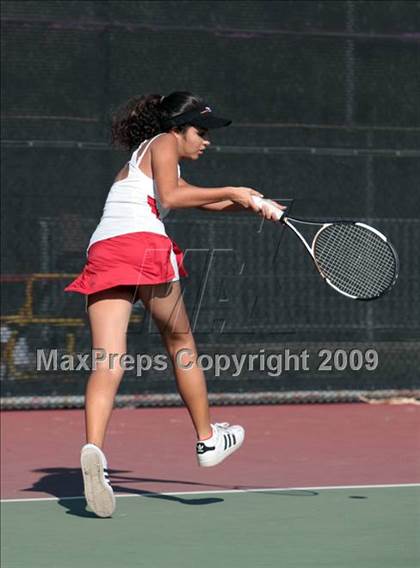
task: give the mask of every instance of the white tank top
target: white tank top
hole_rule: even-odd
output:
[[[165,226],[159,217],[165,217],[169,210],[165,210],[161,205],[154,180],[143,173],[139,168],[142,159],[150,145],[162,133],[143,143],[134,151],[128,164],[128,174],[126,178],[116,182],[112,185],[108,194],[100,221],[91,237],[86,253],[93,244],[99,241],[124,234],[141,231],[146,232],[151,232],[166,236]],[[140,157],[136,156],[142,145],[143,147]],[[178,165],[178,178],[180,175],[180,169]]]

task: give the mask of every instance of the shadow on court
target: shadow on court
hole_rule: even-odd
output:
[[[128,490],[114,485],[114,489],[116,493],[120,492],[129,493],[140,496],[175,502],[179,504],[201,506],[214,504],[223,502],[225,500],[221,498],[193,498],[187,499],[176,496],[161,494],[147,491],[137,490]],[[58,500],[59,505],[66,509],[66,514],[82,517],[97,518],[95,514],[86,509],[86,503],[84,498],[74,499],[63,498]]]
[[[24,489],[25,492],[42,492],[57,498],[59,505],[66,509],[67,514],[85,517],[98,518],[86,508],[86,503],[83,497],[83,482],[80,468],[45,468],[31,471],[45,474],[29,488]],[[213,490],[240,490],[252,492],[256,487],[244,486],[223,486],[212,484],[206,484],[191,481],[153,478],[145,478],[130,476],[128,470],[110,470],[110,477],[112,486],[116,494],[135,495],[191,506],[200,506],[221,503],[225,499],[218,497],[204,497],[196,496],[184,497],[177,495],[172,495],[141,489],[134,489],[120,484],[135,483],[162,483],[201,486],[205,485]],[[276,496],[287,497],[310,497],[317,496],[318,492],[310,490],[295,490],[274,492],[267,487],[267,491],[258,490],[258,494],[268,494],[272,497]]]
[[[37,492],[41,491],[58,498],[58,504],[66,509],[68,514],[79,516],[96,518],[96,515],[86,510],[86,504],[83,496],[79,499],[75,498],[69,499],[70,497],[83,495],[83,485],[81,472],[79,468],[47,468],[33,471],[45,473],[31,488],[27,488],[23,491],[30,492]],[[185,505],[208,505],[223,502],[223,498],[206,498],[198,497],[185,498],[177,496],[161,494],[156,492],[129,488],[119,485],[119,483],[124,482],[146,483],[151,482],[172,483],[186,483],[185,481],[167,480],[135,477],[120,475],[128,472],[121,470],[110,470],[111,483],[116,494],[121,493],[142,496],[169,501]]]

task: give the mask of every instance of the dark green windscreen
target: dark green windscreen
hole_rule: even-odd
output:
[[[212,368],[206,371],[210,393],[250,394],[281,393],[317,391],[313,399],[339,391],[411,390],[419,385],[420,259],[420,109],[420,3],[415,1],[346,1],[2,1],[2,282],[2,379],[4,397],[82,395],[87,372],[36,371],[36,349],[59,349],[61,353],[89,351],[90,339],[83,296],[63,293],[63,289],[83,267],[88,240],[100,218],[109,187],[127,156],[110,148],[109,120],[113,110],[132,95],[187,90],[200,94],[217,112],[233,120],[232,126],[214,133],[211,151],[198,162],[181,164],[183,178],[198,186],[246,185],[291,205],[291,214],[298,217],[357,219],[374,225],[389,237],[400,257],[399,282],[389,294],[373,303],[352,302],[323,284],[300,242],[288,231],[245,214],[214,214],[190,210],[174,212],[165,220],[168,232],[187,253],[186,266],[191,276],[184,281],[185,297],[201,354],[258,355],[261,362],[235,376],[233,366],[217,375]],[[176,392],[171,368],[166,371],[127,372],[119,394],[164,394]],[[135,306],[129,332],[129,353],[163,353],[158,334],[148,323],[141,305]],[[307,349],[309,369],[284,370],[276,377],[259,364],[270,355],[300,354]],[[356,348],[362,355],[362,367],[356,370],[341,362]],[[369,348],[378,352],[378,366],[371,371],[363,358]],[[322,348],[332,351],[332,370],[320,370]]]

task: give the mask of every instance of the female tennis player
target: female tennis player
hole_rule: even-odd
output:
[[[101,359],[93,370],[87,383],[85,401],[86,443],[81,450],[81,464],[87,503],[99,517],[110,517],[115,509],[115,498],[108,477],[108,464],[102,448],[115,397],[124,371],[119,357],[126,353],[126,334],[133,304],[140,300],[149,311],[161,334],[164,344],[172,362],[179,392],[188,410],[197,435],[196,453],[199,466],[206,467],[217,465],[242,446],[245,431],[241,426],[224,423],[211,424],[204,372],[196,363],[198,356],[182,297],[179,278],[187,275],[183,265],[183,252],[167,235],[160,214],[163,209],[196,208],[218,211],[247,208],[267,219],[275,219],[271,208],[258,208],[251,196],[262,196],[257,190],[245,187],[230,187],[208,188],[192,186],[180,177],[179,163],[181,159],[197,160],[209,146],[208,130],[229,125],[231,121],[216,116],[201,99],[188,92],[175,92],[167,96],[149,95],[131,99],[114,115],[112,129],[113,143],[130,151],[131,158],[118,173],[106,199],[102,217],[90,240],[87,251],[87,262],[82,272],[64,291],[84,294],[92,338],[92,350],[101,350]],[[184,357],[180,366],[176,357],[179,352],[192,354]]]

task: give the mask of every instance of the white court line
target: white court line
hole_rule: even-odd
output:
[[[224,490],[191,491],[181,492],[151,492],[143,494],[139,493],[119,494],[114,495],[116,498],[129,497],[153,497],[156,495],[165,495],[169,496],[188,495],[226,494],[245,493],[269,492],[303,491],[352,489],[389,488],[420,487],[420,483],[407,483],[405,484],[350,485],[338,486],[302,487],[265,488],[246,489]],[[70,497],[31,498],[23,499],[0,499],[1,503],[33,502],[46,501],[56,501],[84,499],[84,496],[74,496]]]

